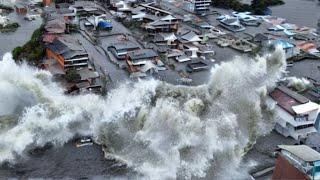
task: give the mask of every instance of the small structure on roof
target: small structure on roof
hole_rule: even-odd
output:
[[[272,179],[299,179],[303,180],[316,179],[320,179],[320,153],[305,145],[279,145],[277,151],[277,156],[276,165],[273,174]]]

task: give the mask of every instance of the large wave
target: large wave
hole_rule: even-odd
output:
[[[14,162],[18,156],[23,156],[28,149],[51,143],[55,145],[61,145],[67,142],[77,134],[82,135],[93,135],[95,141],[104,145],[109,153],[107,157],[119,159],[140,174],[149,179],[167,179],[199,177],[205,177],[209,167],[213,178],[222,178],[224,170],[228,165],[228,173],[237,168],[242,157],[253,144],[258,136],[266,134],[272,129],[274,121],[272,110],[267,108],[265,100],[267,89],[273,87],[286,67],[284,54],[282,50],[276,49],[273,53],[252,59],[237,57],[232,61],[216,65],[212,70],[210,80],[207,84],[195,87],[171,85],[167,83],[155,80],[143,80],[133,83],[127,82],[110,91],[106,98],[91,94],[75,96],[65,96],[63,91],[56,83],[52,82],[50,73],[33,68],[25,64],[16,65],[10,54],[6,54],[0,64],[0,163],[5,161]]]

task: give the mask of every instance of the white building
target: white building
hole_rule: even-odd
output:
[[[319,105],[313,102],[301,95],[291,90],[284,86],[280,86],[270,93],[271,101],[276,103],[275,112],[276,110],[277,116],[275,130],[286,137],[290,136],[291,137],[297,140],[304,138],[309,134],[317,132],[314,125],[318,114],[319,109]]]
[[[185,5],[184,5],[186,10],[190,11],[197,14],[202,14],[208,11],[209,9],[210,3],[211,5],[211,0],[185,0]]]

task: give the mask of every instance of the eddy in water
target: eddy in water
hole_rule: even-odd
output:
[[[0,64],[0,162],[10,162],[14,163],[17,157],[23,157],[28,149],[43,146],[48,143],[55,145],[62,145],[72,139],[76,134],[93,136],[97,142],[106,146],[109,153],[108,158],[114,158],[119,159],[147,179],[168,179],[200,177],[205,177],[209,167],[214,174],[212,178],[220,179],[224,173],[236,172],[242,157],[255,142],[256,138],[270,132],[274,123],[272,110],[268,109],[265,101],[267,90],[273,87],[280,77],[286,66],[284,52],[278,48],[273,53],[252,59],[246,59],[237,57],[232,61],[215,66],[212,70],[210,80],[207,84],[195,87],[177,86],[154,80],[142,80],[136,83],[126,83],[110,91],[106,98],[91,94],[75,96],[65,96],[63,91],[56,83],[52,82],[50,73],[32,68],[25,64],[19,65],[15,64],[10,54],[6,54]],[[224,172],[227,166],[228,172]]]

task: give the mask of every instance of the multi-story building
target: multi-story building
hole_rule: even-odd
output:
[[[184,5],[185,9],[189,11],[197,14],[201,14],[206,13],[209,9],[210,3],[211,5],[211,0],[185,0],[185,4]]]
[[[320,179],[320,153],[305,145],[279,145],[277,152],[277,158],[275,168],[273,172],[272,179],[275,180],[279,180],[296,179],[303,180]]]
[[[277,115],[276,120],[275,130],[286,137],[290,136],[291,137],[297,140],[305,139],[308,135],[317,131],[315,128],[315,124],[319,109],[319,105],[311,101],[305,97],[295,92],[284,86],[280,86],[270,93],[271,101],[276,103],[275,111]]]
[[[59,39],[55,39],[52,43],[48,44],[46,50],[47,58],[56,60],[62,69],[75,68],[87,67],[88,65],[89,58],[88,54],[84,49],[83,47],[77,44],[67,40],[70,40],[66,38],[57,38]]]

